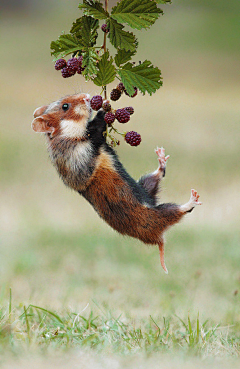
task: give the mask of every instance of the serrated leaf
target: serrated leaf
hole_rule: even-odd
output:
[[[111,17],[120,23],[127,23],[131,27],[139,30],[143,28],[147,28],[153,25],[163,11],[157,7],[156,2],[152,0],[121,0],[112,10]]]
[[[126,89],[130,96],[134,93],[134,87],[137,87],[144,95],[147,91],[151,96],[156,90],[160,88],[162,84],[161,77],[161,72],[158,68],[153,66],[151,62],[146,59],[143,63],[138,65],[139,66],[134,66],[130,63],[125,64],[122,68],[118,70],[118,74]]]
[[[116,70],[113,64],[113,60],[111,56],[109,60],[109,52],[105,52],[102,57],[97,66],[98,70],[96,78],[92,81],[98,86],[105,86],[110,83],[114,81],[116,74]]]
[[[94,48],[88,48],[87,50],[82,53],[83,58],[82,65],[85,68],[83,72],[82,73],[85,77],[88,81],[88,79],[92,79],[95,74],[96,76],[97,70],[98,72],[97,66],[99,58],[99,57]]]
[[[124,49],[124,50],[133,52],[136,50],[137,46],[137,42],[136,38],[133,33],[128,32],[123,30],[124,26],[113,19],[109,18],[107,22],[107,23],[109,30],[108,36],[111,43],[115,48],[120,49]]]
[[[104,9],[102,3],[98,2],[100,1],[88,0],[83,0],[83,4],[79,4],[79,9],[83,10],[84,14],[87,15],[92,16],[93,18],[101,20],[104,19],[108,18],[109,14]]]
[[[58,40],[54,41],[52,41],[50,47],[52,51],[51,50],[51,55],[53,55],[55,60],[61,57],[64,57],[69,54],[82,50],[83,46],[83,45],[74,35],[68,34],[64,34],[59,36]]]
[[[136,50],[134,51],[133,52],[120,49],[119,49],[114,59],[116,64],[118,67],[123,64],[124,64],[130,60],[131,60],[131,58],[136,52]]]
[[[85,48],[91,47],[95,45],[96,44],[96,40],[98,36],[97,30],[99,26],[99,21],[92,18],[92,17],[88,16],[84,16],[80,18],[79,18],[74,22],[72,27],[70,31],[73,34],[78,38]]]
[[[156,2],[156,3],[160,4],[164,4],[171,3],[171,0],[155,0]]]

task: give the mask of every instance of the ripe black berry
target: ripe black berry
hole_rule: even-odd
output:
[[[64,68],[66,65],[66,60],[64,59],[58,59],[55,64],[55,68],[56,70],[60,70]]]
[[[82,65],[83,57],[81,54],[78,58],[78,61],[79,65]]]
[[[138,146],[141,142],[141,135],[134,131],[130,131],[126,133],[125,137],[125,141],[132,146]]]
[[[70,72],[74,73],[71,75],[75,74],[78,68],[79,64],[79,62],[77,58],[72,58],[67,61],[67,66],[70,71]]]
[[[107,112],[105,115],[104,119],[107,124],[110,125],[114,122],[115,118],[115,115],[111,112]]]
[[[121,91],[117,89],[113,89],[110,94],[110,99],[114,101],[117,101],[121,96]]]
[[[82,72],[83,72],[85,68],[83,68],[83,67],[79,65],[77,69],[77,74],[82,74]]]
[[[102,105],[103,101],[102,96],[98,95],[95,95],[95,97],[94,95],[90,101],[90,104],[92,109],[97,111],[98,110],[102,107]]]
[[[107,24],[103,24],[101,27],[101,29],[104,33],[108,33],[109,32],[109,28],[108,28]]]
[[[117,110],[115,114],[117,120],[121,123],[127,123],[130,119],[130,114],[127,110],[123,109],[117,109]]]
[[[138,90],[135,86],[134,89],[135,92],[131,95],[129,95],[125,89],[124,91],[127,96],[133,97],[132,98],[136,96],[138,92]]]
[[[107,100],[104,102],[103,103],[102,107],[104,111],[108,112],[111,111],[111,105],[109,101]]]
[[[67,78],[72,76],[73,75],[71,71],[70,71],[68,67],[64,67],[61,71],[62,75],[63,78]]]
[[[132,107],[125,107],[125,110],[127,110],[131,116],[134,112],[134,108]]]

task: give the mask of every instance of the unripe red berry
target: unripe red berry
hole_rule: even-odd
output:
[[[64,59],[58,59],[55,64],[55,68],[56,70],[60,70],[64,68],[66,65],[66,60]]]
[[[117,89],[122,92],[125,90],[124,84],[121,82],[117,85],[116,89]]]
[[[125,137],[125,141],[132,146],[138,146],[141,142],[141,135],[134,131],[130,131],[126,133]]]
[[[111,111],[111,105],[109,101],[107,100],[106,99],[103,103],[102,107],[104,111],[108,112]]]
[[[109,28],[108,28],[107,24],[103,24],[101,27],[101,29],[104,33],[108,33],[109,32]]]
[[[111,112],[107,112],[105,115],[104,119],[107,124],[110,125],[115,121],[115,115]]]
[[[92,109],[97,111],[98,110],[102,107],[102,105],[103,101],[102,96],[98,95],[95,95],[95,97],[94,95],[90,101],[90,104]]]
[[[117,120],[121,123],[127,123],[130,119],[130,114],[127,110],[123,109],[117,109],[117,110],[115,114]]]

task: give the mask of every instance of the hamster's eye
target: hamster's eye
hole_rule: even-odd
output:
[[[65,103],[62,105],[62,107],[63,111],[67,111],[69,108],[69,104]]]

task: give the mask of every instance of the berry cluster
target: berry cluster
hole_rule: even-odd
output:
[[[113,126],[114,121],[116,120],[120,123],[124,124],[128,122],[131,116],[134,112],[134,108],[130,106],[124,108],[120,108],[116,110],[112,109],[110,101],[108,100],[103,101],[102,96],[96,95],[91,98],[90,104],[92,109],[98,111],[101,107],[105,111],[105,115],[104,119],[107,125],[110,129],[107,135],[111,138],[112,142],[111,142],[113,146],[121,144],[121,143],[109,134],[112,130],[117,133],[121,134],[125,139],[126,142],[132,146],[138,146],[141,142],[141,136],[137,132],[131,131],[123,134],[117,131]],[[123,83],[119,83],[117,87],[111,91],[110,96],[110,100],[114,101],[118,100],[123,92],[124,92],[129,96],[126,91]],[[137,93],[137,88],[135,88],[135,93],[130,97],[135,97]]]
[[[133,95],[129,95],[126,90],[125,87],[121,81],[117,86],[117,87],[112,90],[110,94],[110,99],[113,101],[117,101],[121,96],[123,92],[128,96],[132,97],[132,98],[136,96],[138,92],[137,88],[135,87],[134,86],[134,91]]]
[[[120,108],[116,110],[112,109],[112,107],[109,100],[103,101],[102,95],[96,95],[92,97],[90,102],[91,108],[96,111],[102,108],[105,112],[105,116],[104,118],[106,123],[109,128],[109,132],[106,134],[111,138],[111,142],[113,146],[121,144],[121,143],[109,134],[112,130],[116,133],[118,133],[124,136],[126,142],[132,146],[138,146],[141,141],[141,136],[137,132],[131,131],[126,133],[122,133],[118,132],[116,128],[112,125],[116,119],[120,123],[124,124],[128,122],[131,116],[134,112],[134,108],[130,106],[124,108]],[[67,78],[72,76],[77,73],[81,75],[84,69],[82,65],[83,57],[79,56],[80,57],[72,57],[67,61],[64,59],[58,59],[55,63],[55,70],[61,70],[62,76],[63,78]],[[137,95],[138,91],[135,86],[133,95],[129,95],[126,90],[124,85],[121,81],[117,86],[117,87],[112,90],[110,94],[110,100],[115,101],[119,100],[119,99],[123,93],[133,98]],[[102,31],[107,34],[109,31],[106,24],[102,24]]]
[[[121,108],[116,110],[113,110],[112,108],[109,100],[103,101],[103,100],[102,96],[98,95],[94,95],[96,96],[93,96],[90,102],[91,107],[92,109],[98,111],[101,107],[106,112],[105,116],[105,120],[108,125],[111,125],[115,120],[116,118],[119,123],[127,123],[130,119],[130,114],[131,116],[134,112],[134,108],[132,107]]]
[[[81,56],[77,57],[79,58],[74,57],[70,58],[67,62],[65,59],[58,59],[55,64],[55,69],[57,70],[61,70],[62,76],[63,78],[67,78],[72,76],[77,73],[81,75],[84,69],[82,66],[83,57]]]

